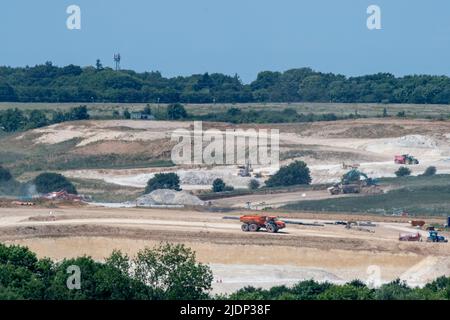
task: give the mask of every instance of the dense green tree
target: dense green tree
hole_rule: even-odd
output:
[[[423,174],[423,176],[432,176],[436,175],[437,170],[435,166],[431,166],[427,167]]]
[[[373,300],[373,291],[365,286],[354,286],[350,284],[346,284],[342,286],[332,286],[328,289],[316,297],[320,300]]]
[[[99,71],[103,70],[103,66],[100,59],[97,59],[96,62],[96,67],[97,71]]]
[[[260,184],[258,180],[254,179],[250,180],[248,187],[249,185],[249,189],[254,190],[258,189],[260,186]]]
[[[183,119],[187,117],[187,113],[183,105],[182,105],[178,103],[174,104],[170,104],[167,108],[167,118],[170,120],[176,120]]]
[[[182,245],[165,243],[154,249],[148,249],[141,250],[133,261],[135,268],[135,276],[137,280],[148,285],[155,292],[165,299],[192,300],[203,299],[208,297],[208,293],[211,288],[213,277],[212,273],[209,267],[197,262],[195,254],[192,250]]]
[[[279,171],[274,175],[269,178],[266,182],[266,186],[271,187],[285,186],[306,184],[310,184],[311,180],[310,171],[306,164],[302,161],[296,161],[288,165],[281,167]]]
[[[15,91],[14,88],[7,83],[2,81],[0,81],[0,101],[7,101],[12,102],[17,101],[17,96]]]
[[[411,170],[407,167],[402,166],[402,167],[399,168],[395,173],[396,176],[399,177],[407,176],[411,175]]]
[[[34,181],[36,188],[39,193],[44,193],[57,192],[63,190],[67,191],[69,193],[73,194],[77,194],[77,191],[75,187],[67,178],[60,174],[54,173],[42,173],[35,178]]]
[[[131,118],[131,114],[128,109],[126,109],[123,111],[123,115],[124,119],[129,119]]]
[[[224,191],[226,186],[225,182],[222,179],[218,178],[213,181],[212,188],[213,192],[222,192]]]
[[[11,180],[13,178],[9,170],[6,169],[0,165],[0,182],[7,182]]]
[[[172,189],[178,191],[180,191],[180,181],[179,176],[175,173],[158,173],[152,178],[148,181],[145,191],[145,193],[149,193],[155,190],[160,189]]]
[[[353,77],[348,77],[338,74],[317,72],[309,68],[290,69],[284,72],[263,71],[258,74],[256,80],[247,85],[242,83],[238,75],[231,76],[215,73],[196,74],[184,77],[164,78],[160,72],[147,72],[139,73],[129,70],[123,70],[116,72],[110,68],[104,68],[98,59],[94,66],[82,67],[72,65],[57,67],[50,62],[32,67],[18,68],[0,67],[0,101],[45,102],[88,102],[99,101],[137,103],[149,101],[159,101],[163,103],[200,103],[225,102],[231,103],[252,102],[331,102],[394,103],[423,103],[446,104],[450,103],[450,78],[446,76],[419,75],[396,77],[388,73],[382,73]]]
[[[89,119],[89,116],[87,106],[83,105],[83,106],[76,107],[71,109],[69,113],[66,117],[68,119],[72,121],[79,120],[85,120]]]
[[[26,125],[27,119],[21,110],[17,109],[8,109],[5,111],[0,113],[0,129],[2,129],[7,132],[13,132],[18,130],[22,128]]]
[[[50,123],[46,116],[44,112],[40,110],[32,110],[30,114],[29,118],[27,122],[27,128],[31,129],[36,128],[38,128],[46,126]]]

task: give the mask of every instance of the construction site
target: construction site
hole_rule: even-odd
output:
[[[86,254],[102,261],[116,248],[131,255],[147,246],[154,246],[163,241],[183,243],[195,250],[200,261],[208,264],[214,272],[214,293],[229,293],[249,285],[266,288],[310,279],[340,283],[358,279],[366,283],[385,283],[399,278],[414,286],[421,286],[440,276],[450,274],[450,248],[447,242],[450,207],[446,207],[448,200],[421,199],[411,188],[446,188],[450,171],[450,122],[400,119],[359,119],[327,122],[284,124],[238,125],[223,123],[203,123],[205,129],[280,129],[280,166],[286,165],[296,160],[304,161],[311,171],[312,185],[281,188],[264,188],[265,182],[279,169],[251,164],[214,166],[208,165],[157,165],[170,159],[170,152],[174,145],[170,139],[172,131],[180,128],[191,129],[193,123],[174,121],[91,120],[65,123],[28,131],[1,139],[0,144],[6,150],[15,154],[33,155],[32,160],[19,157],[10,167],[21,173],[16,180],[24,183],[36,175],[33,161],[39,161],[41,170],[57,172],[74,181],[81,197],[55,191],[36,199],[31,191],[16,197],[5,195],[0,203],[0,242],[25,245],[41,256],[59,260]],[[156,174],[175,172],[180,178],[181,191],[162,189],[143,195],[147,181]],[[211,194],[211,185],[218,177],[236,190],[228,194]],[[395,178],[395,172],[402,166],[407,166],[412,174],[408,179]],[[402,192],[402,202],[387,208],[385,197],[397,198],[396,192]],[[434,178],[423,178],[424,171],[431,166],[435,167],[439,175]],[[248,190],[250,180],[257,180],[262,187],[256,190]],[[374,204],[369,210],[358,206],[361,202]],[[433,212],[425,211],[428,201],[433,201]],[[351,202],[352,208],[339,207],[343,201]],[[115,164],[115,158],[125,162]]]
[[[316,215],[308,213],[270,213],[286,226],[275,233],[264,230],[242,232],[239,219],[242,211],[221,213],[190,209],[149,209],[135,208],[121,209],[86,207],[64,207],[53,209],[38,207],[17,207],[0,209],[0,239],[3,243],[24,245],[40,255],[57,260],[84,255],[89,255],[99,260],[106,258],[115,248],[132,255],[142,248],[155,246],[162,241],[183,243],[195,250],[199,261],[209,264],[214,274],[214,293],[229,293],[249,285],[267,288],[282,284],[291,285],[303,280],[327,281],[342,284],[355,279],[360,279],[369,284],[373,279],[373,269],[377,270],[380,284],[400,278],[412,286],[421,286],[442,275],[448,275],[450,264],[450,251],[447,243],[426,241],[430,231],[413,227],[407,218],[396,218],[338,215]],[[424,241],[400,241],[400,237],[418,233]],[[439,223],[442,219],[428,219],[429,223]]]

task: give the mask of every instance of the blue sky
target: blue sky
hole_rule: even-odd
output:
[[[319,71],[341,73],[349,76],[380,72],[390,72],[396,75],[413,74],[450,74],[450,0],[425,1],[421,0],[180,0],[130,0],[126,1],[106,0],[3,0],[0,5],[0,65],[21,66],[42,63],[49,60],[58,65],[75,64],[84,66],[94,64],[99,57],[105,65],[113,66],[112,56],[116,52],[122,53],[122,68],[144,71],[159,70],[166,76],[186,75],[207,72],[238,73],[245,82],[253,80],[258,72],[264,70],[282,71],[287,69],[307,66]],[[66,8],[72,4],[80,5],[82,14],[82,29],[73,31],[66,29]],[[368,30],[366,26],[366,8],[372,4],[380,5],[382,15],[382,30]]]

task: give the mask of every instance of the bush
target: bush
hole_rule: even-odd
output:
[[[88,111],[87,106],[83,105],[78,107],[72,108],[68,114],[67,118],[72,121],[79,120],[88,120],[90,117],[88,113]]]
[[[395,173],[397,177],[400,177],[407,176],[411,175],[411,170],[407,167],[400,167]]]
[[[218,178],[213,181],[212,190],[214,192],[218,192],[233,191],[234,189],[234,187],[226,185],[224,181],[222,179]]]
[[[226,185],[222,179],[218,178],[219,179],[215,179],[213,182],[212,188],[213,192],[223,192],[225,189]]]
[[[36,188],[39,193],[47,193],[60,191],[64,190],[69,193],[73,194],[77,194],[77,191],[74,185],[66,178],[63,175],[55,173],[43,173],[36,177],[34,181]]]
[[[11,180],[12,178],[12,176],[10,172],[6,169],[1,166],[0,167],[0,182],[6,182]]]
[[[145,193],[150,193],[155,190],[160,189],[170,189],[174,190],[179,191],[181,190],[180,185],[180,180],[177,174],[175,173],[158,173],[160,174],[156,174],[153,178],[148,181],[147,186],[145,190]]]
[[[435,166],[430,166],[424,171],[423,176],[434,176],[436,174],[437,170]]]
[[[249,183],[248,187],[250,188],[248,189],[254,190],[258,189],[260,186],[260,184],[258,180],[254,179],[252,179]]]
[[[187,113],[183,105],[176,103],[177,104],[172,104],[167,107],[167,118],[170,120],[176,120],[183,119],[187,117]]]
[[[305,184],[310,185],[311,181],[310,171],[306,164],[302,161],[295,161],[287,166],[281,167],[279,171],[274,175],[267,180],[266,186],[270,187],[285,186],[298,185]]]

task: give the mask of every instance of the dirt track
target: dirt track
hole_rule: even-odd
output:
[[[98,259],[106,258],[114,248],[133,254],[146,246],[153,246],[162,241],[180,242],[192,247],[197,253],[200,261],[210,264],[218,282],[214,284],[215,292],[229,292],[245,285],[270,286],[277,284],[291,284],[296,281],[310,278],[340,282],[348,281],[357,278],[367,280],[369,266],[381,267],[381,281],[388,281],[403,275],[411,284],[421,284],[442,274],[450,274],[450,252],[448,244],[414,243],[397,242],[398,233],[409,229],[407,223],[379,222],[372,233],[346,229],[342,226],[328,225],[321,227],[290,225],[281,233],[277,234],[241,232],[239,222],[234,220],[223,220],[223,214],[182,210],[77,208],[55,209],[21,208],[8,209],[2,208],[0,212],[0,238],[2,242],[23,244],[28,246],[40,255],[58,259],[86,254]],[[310,222],[318,219],[301,219]],[[247,275],[254,271],[253,276]]]

